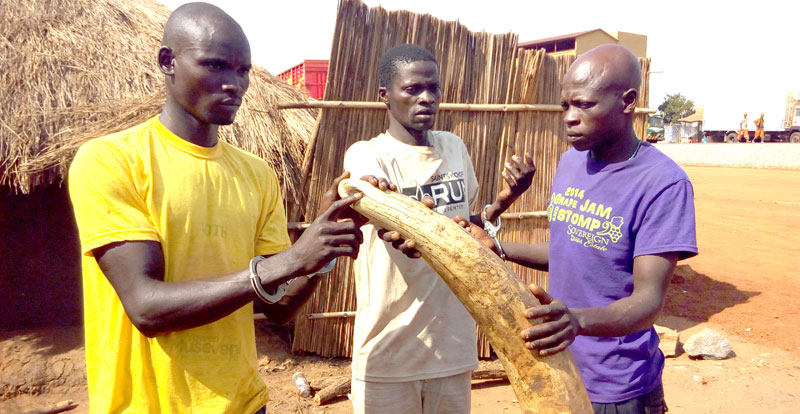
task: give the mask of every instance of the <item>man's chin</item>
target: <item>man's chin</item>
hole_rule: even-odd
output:
[[[567,139],[568,143],[575,149],[579,151],[585,151],[589,149],[589,147],[584,139],[580,138],[582,139],[571,140],[573,139]]]
[[[234,123],[235,119],[236,118],[232,116],[230,117],[216,117],[211,120],[211,124],[223,126],[230,125]]]
[[[433,128],[434,122],[432,119],[430,122],[425,122],[415,123],[409,127],[412,129],[422,132],[430,130]]]

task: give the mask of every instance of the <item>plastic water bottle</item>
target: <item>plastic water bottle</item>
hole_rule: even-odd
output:
[[[303,372],[297,372],[292,376],[292,380],[293,380],[297,388],[297,394],[304,398],[309,398],[311,395],[311,388]]]

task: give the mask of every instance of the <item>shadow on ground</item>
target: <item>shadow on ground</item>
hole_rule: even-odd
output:
[[[713,279],[704,274],[696,272],[688,265],[679,265],[676,269],[668,291],[665,306],[661,314],[671,316],[676,316],[685,319],[679,326],[667,326],[672,329],[683,330],[701,323],[709,321],[710,317],[721,312],[726,309],[747,302],[752,298],[761,294],[761,292],[739,290],[735,285]],[[669,318],[670,321],[676,321],[676,318]]]

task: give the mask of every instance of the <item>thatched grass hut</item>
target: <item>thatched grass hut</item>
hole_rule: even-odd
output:
[[[0,124],[0,290],[4,304],[0,309],[0,321],[6,326],[30,324],[76,322],[80,320],[80,271],[77,233],[64,182],[69,164],[77,148],[86,140],[132,126],[158,113],[164,101],[163,78],[156,65],[156,56],[164,24],[171,10],[152,0],[31,0],[22,2],[0,1]],[[314,126],[316,110],[277,111],[272,108],[274,102],[308,100],[307,96],[257,66],[251,73],[251,85],[235,124],[221,129],[222,138],[267,160],[281,179],[288,204],[303,204],[299,170],[306,141]]]

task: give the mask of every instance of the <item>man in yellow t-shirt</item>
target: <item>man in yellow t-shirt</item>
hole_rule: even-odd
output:
[[[263,313],[276,322],[288,320],[316,289],[318,278],[310,278],[338,256],[356,256],[362,235],[355,221],[337,221],[342,214],[353,215],[348,206],[360,196],[337,200],[336,191],[329,191],[319,207],[322,212],[292,247],[288,238],[283,204],[276,176],[263,160],[218,140],[218,125],[231,124],[249,84],[250,54],[248,41],[239,25],[219,8],[204,3],[191,3],[177,8],[166,24],[157,62],[166,79],[166,103],[160,115],[128,130],[89,141],[79,149],[69,173],[69,188],[81,239],[87,369],[91,413],[262,413],[269,395],[257,371],[252,302],[259,297]]]

